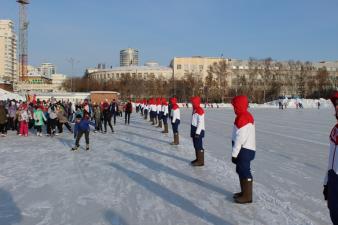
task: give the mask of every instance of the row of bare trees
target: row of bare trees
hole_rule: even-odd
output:
[[[142,78],[133,78],[129,75],[124,76],[118,80],[101,81],[85,76],[81,78],[73,78],[66,81],[63,85],[65,90],[81,92],[94,91],[104,91],[113,90],[121,93],[122,98],[146,98],[154,96],[158,96],[169,97],[174,95],[178,97],[180,101],[188,101],[191,96],[197,95],[201,96],[204,102],[229,102],[232,97],[236,95],[243,94],[249,96],[251,102],[261,103],[276,99],[280,96],[287,95],[312,98],[327,97],[331,92],[337,88],[337,76],[336,72],[330,74],[325,67],[317,69],[309,62],[290,61],[286,63],[274,61],[270,58],[259,60],[250,58],[244,66],[239,67],[232,61],[222,60],[210,66],[207,71],[207,75],[204,79],[200,74],[188,73],[182,78],[173,80],[175,79],[154,78],[146,80]]]

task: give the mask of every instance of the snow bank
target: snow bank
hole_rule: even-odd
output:
[[[22,100],[20,101],[24,101],[26,100],[25,97],[22,96],[18,94],[12,93],[2,89],[0,89],[0,100],[5,100],[10,99],[10,100],[14,99],[19,101]]]
[[[290,108],[296,108],[297,104],[298,103],[302,103],[303,107],[306,108],[315,108],[319,107],[317,105],[319,101],[320,103],[320,107],[328,108],[332,107],[331,101],[321,98],[319,100],[317,99],[286,99],[282,100],[283,102],[283,103],[287,104],[287,107]],[[278,107],[279,101],[281,100],[276,100],[274,101],[268,102],[264,104],[264,106],[273,107]]]
[[[332,106],[331,102],[332,101],[321,98],[319,100],[317,99],[286,99],[282,100],[283,104],[287,104],[287,108],[296,108],[297,103],[302,103],[303,107],[306,108],[318,108],[317,103],[320,102],[320,107],[327,108],[333,107]],[[262,104],[252,103],[249,104],[250,108],[278,108],[278,105],[280,100],[276,100]],[[229,103],[211,103],[207,104],[201,104],[202,109],[203,108],[232,108],[232,105]],[[178,104],[181,108],[185,108],[187,107],[187,103],[178,103]],[[190,108],[192,107],[191,103],[188,103],[188,107]]]

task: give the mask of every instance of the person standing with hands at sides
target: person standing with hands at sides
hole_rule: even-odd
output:
[[[202,140],[205,135],[205,124],[204,115],[205,115],[204,111],[200,106],[201,102],[200,97],[196,96],[191,98],[191,101],[193,108],[192,120],[191,125],[191,137],[193,140],[193,144],[195,149],[196,159],[191,162],[192,167],[193,166],[203,166],[204,164],[204,155],[203,140]]]
[[[252,194],[253,178],[251,173],[250,162],[255,158],[256,145],[255,130],[254,119],[250,112],[248,112],[248,98],[245,96],[237,96],[233,98],[232,103],[236,116],[232,133],[232,161],[236,166],[236,171],[239,177],[241,189],[241,192],[234,194],[233,197],[236,203],[244,204],[245,203],[252,203]]]
[[[168,133],[168,121],[167,123],[168,115],[168,104],[166,98],[162,98],[161,116],[164,126],[164,131],[163,129],[162,133]]]
[[[125,107],[125,124],[128,124],[129,126],[130,122],[130,116],[132,112],[132,104],[130,99],[126,104]]]
[[[103,110],[102,112],[104,121],[104,133],[107,133],[107,124],[108,124],[110,128],[112,133],[114,133],[114,131],[113,127],[111,123],[111,117],[112,119],[111,114],[109,108],[108,100],[106,99],[102,106]]]
[[[180,109],[177,103],[177,99],[175,97],[170,99],[171,107],[171,120],[172,128],[174,136],[174,141],[170,144],[173,145],[179,145],[179,136],[178,127],[180,123]]]
[[[329,160],[328,165],[328,169],[325,177],[324,184],[324,191],[323,189],[324,198],[327,202],[327,205],[329,209],[331,219],[334,225],[338,225],[338,151],[337,153],[338,147],[338,122],[337,123],[333,128],[330,134]],[[335,109],[335,116],[338,121],[338,92],[337,90],[332,96],[331,99]]]

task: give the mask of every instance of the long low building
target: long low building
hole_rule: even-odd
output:
[[[131,66],[115,67],[108,69],[87,69],[87,75],[91,78],[104,81],[113,80],[119,80],[124,77],[129,76],[132,78],[145,79],[145,80],[158,78],[167,79],[171,79],[173,75],[173,71],[171,67],[160,66],[155,62],[149,62],[142,66]]]

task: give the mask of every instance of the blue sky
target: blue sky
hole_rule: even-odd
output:
[[[119,66],[119,50],[130,46],[139,49],[141,63],[150,60],[156,60],[162,65],[169,65],[171,59],[175,56],[218,56],[222,54],[226,57],[241,59],[270,57],[280,60],[338,60],[338,0],[332,0],[118,0],[32,0],[29,6],[29,64],[38,65],[43,62],[51,62],[57,65],[57,72],[71,74],[71,67],[67,60],[72,57],[78,61],[75,68],[76,74],[82,75],[86,67],[93,67],[100,63],[115,66]],[[17,30],[19,9],[15,0],[0,0],[0,19],[11,19],[15,21]]]

